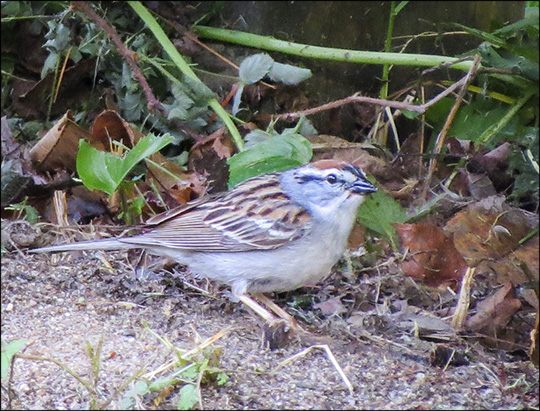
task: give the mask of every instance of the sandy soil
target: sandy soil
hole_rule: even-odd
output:
[[[108,409],[176,409],[182,382],[171,383],[154,392],[140,391],[140,382],[168,374],[182,366],[177,364],[161,373],[149,375],[178,356],[145,327],[144,322],[156,334],[180,349],[191,350],[222,330],[227,333],[207,348],[207,358],[229,379],[221,386],[215,378],[204,379],[200,387],[201,399],[193,408],[225,409],[538,409],[538,371],[525,357],[500,351],[488,351],[474,341],[449,335],[446,342],[434,342],[419,338],[413,327],[407,326],[381,304],[376,307],[368,301],[386,295],[386,301],[396,299],[395,290],[406,292],[406,280],[396,272],[379,277],[361,276],[350,280],[336,272],[320,286],[279,295],[274,299],[297,318],[300,323],[326,342],[354,388],[351,394],[324,350],[317,347],[298,357],[292,357],[310,346],[306,341],[292,341],[286,347],[273,350],[261,346],[261,325],[243,306],[229,300],[226,288],[195,280],[181,273],[165,271],[142,275],[134,272],[125,252],[86,255],[82,252],[52,255],[35,255],[13,252],[2,257],[2,340],[9,342],[19,339],[28,341],[22,357],[15,360],[10,382],[2,381],[2,409],[86,409],[93,405]],[[92,366],[86,346],[87,342],[95,349],[101,339],[102,346],[98,372]],[[340,297],[337,305],[325,307],[326,314],[311,306],[313,301],[337,301],[332,297]],[[455,354],[451,361],[434,359],[442,347]],[[66,367],[94,387],[94,394],[67,372]],[[31,356],[54,358],[64,366],[40,359]],[[210,290],[208,296],[194,287]]]

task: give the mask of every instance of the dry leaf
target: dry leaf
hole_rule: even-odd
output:
[[[120,142],[128,148],[132,148],[141,137],[143,137],[143,134],[132,128],[130,124],[119,115],[116,111],[110,110],[105,110],[97,116],[90,130],[92,137],[93,138],[88,140],[90,144],[97,148],[109,150],[111,140]],[[101,143],[101,148],[96,145],[97,140]]]
[[[49,130],[45,136],[40,139],[30,152],[30,156],[37,169],[42,172],[52,172],[58,169],[65,169],[69,172],[74,172],[76,168],[76,160],[80,139],[89,139],[90,134],[75,123],[72,113],[68,110],[64,116]]]
[[[467,320],[466,327],[471,331],[475,331],[495,337],[500,329],[504,329],[514,314],[521,306],[521,302],[514,295],[512,284],[508,283],[491,296],[482,301],[477,304],[477,313]]]
[[[314,308],[317,308],[321,310],[323,315],[328,316],[333,315],[337,315],[341,313],[346,311],[346,309],[342,303],[339,297],[334,297],[322,302],[314,305]]]
[[[445,226],[445,232],[453,234],[454,244],[459,251],[471,266],[477,266],[477,275],[495,273],[498,283],[503,284],[510,281],[514,286],[522,284],[538,284],[538,273],[539,269],[538,254],[538,235],[521,246],[518,242],[538,224],[538,217],[520,209],[512,208],[503,203],[504,197],[489,197],[468,207],[455,215]]]
[[[226,161],[235,151],[235,147],[228,133],[226,133],[224,128],[221,128],[195,145],[190,151],[189,162],[189,169],[194,171],[208,181],[210,185],[209,192],[217,192],[227,190],[228,172],[228,165]]]
[[[394,224],[402,240],[403,246],[408,248],[408,257],[402,264],[402,269],[405,274],[418,280],[422,280],[426,285],[445,289],[448,285],[455,289],[460,282],[467,268],[467,264],[461,255],[456,249],[451,239],[447,238],[441,229],[433,224],[425,223],[418,223],[416,224]]]

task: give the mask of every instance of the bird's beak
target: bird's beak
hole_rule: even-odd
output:
[[[373,193],[377,191],[377,188],[371,183],[366,179],[359,179],[353,183],[350,188],[351,191],[358,194],[368,194]]]

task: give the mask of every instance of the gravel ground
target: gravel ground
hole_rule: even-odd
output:
[[[84,254],[30,255],[14,252],[2,256],[2,339],[7,342],[24,338],[28,343],[21,358],[15,359],[10,382],[2,381],[2,409],[87,409],[94,403],[98,408],[176,409],[182,383],[171,383],[156,392],[135,394],[136,382],[175,358],[175,354],[156,334],[181,349],[191,350],[222,330],[228,331],[208,348],[216,367],[230,378],[221,386],[216,379],[204,379],[200,387],[201,401],[193,408],[221,409],[538,409],[538,370],[526,359],[498,351],[487,351],[478,344],[460,338],[441,344],[418,339],[413,333],[394,329],[384,316],[367,311],[351,316],[347,298],[341,298],[346,310],[340,314],[324,316],[312,309],[299,322],[321,338],[328,346],[355,390],[350,393],[325,351],[316,347],[297,357],[291,358],[310,346],[308,342],[294,340],[284,348],[271,350],[262,346],[260,324],[245,308],[229,300],[226,289],[210,285],[210,296],[197,290],[193,284],[203,288],[209,284],[164,271],[141,278],[133,273],[125,252]],[[463,365],[433,365],[433,352],[438,345],[467,354]],[[95,349],[102,340],[99,372],[96,379],[86,346],[87,342]],[[354,286],[366,294],[380,292],[372,278],[357,278]],[[288,302],[315,291],[304,289],[277,297],[276,301],[291,312]],[[347,281],[341,274],[334,274],[316,292],[324,294],[325,288]],[[94,395],[67,371],[66,366],[96,388]],[[63,367],[36,357],[55,358]],[[138,371],[143,375],[129,382]],[[144,328],[144,321],[155,334]],[[308,325],[310,317],[318,320]]]

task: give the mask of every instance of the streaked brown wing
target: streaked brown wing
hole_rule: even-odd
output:
[[[148,219],[145,223],[148,226],[155,226],[165,222],[178,216],[186,213],[212,200],[215,196],[210,197],[202,197],[180,206],[174,208],[156,215]]]
[[[311,227],[311,217],[305,209],[292,201],[280,189],[277,176],[273,175],[248,180],[226,193],[215,198],[195,202],[155,217],[149,223],[158,225],[154,230],[142,235],[121,240],[125,242],[148,245],[158,245],[175,248],[198,251],[232,252],[241,251],[273,249],[303,236]]]

